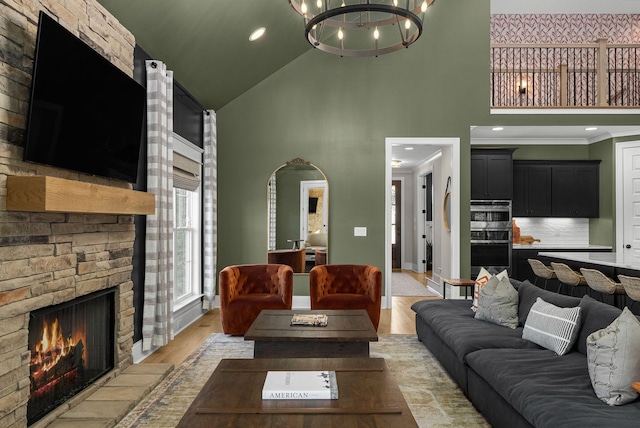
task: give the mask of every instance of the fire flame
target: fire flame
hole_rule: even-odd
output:
[[[38,372],[45,372],[51,369],[59,362],[62,357],[66,356],[71,349],[75,346],[76,342],[72,337],[64,338],[62,330],[59,325],[57,317],[50,326],[45,322],[41,341],[37,343],[31,353],[32,354],[31,365],[39,367]]]

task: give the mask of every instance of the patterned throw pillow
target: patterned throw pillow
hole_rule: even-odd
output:
[[[477,311],[479,294],[480,290],[487,282],[492,276],[485,268],[481,268],[481,269],[475,281],[474,291],[474,295],[471,308],[474,312]],[[497,274],[498,279],[507,278],[508,280],[508,271],[504,270]]]
[[[596,331],[587,337],[586,343],[587,347],[587,358],[589,374],[594,391],[597,397],[609,405],[622,405],[635,400],[638,395],[632,388],[632,382],[640,379],[640,321],[625,307],[621,315],[606,328]]]
[[[507,277],[499,280],[497,276],[493,276],[480,290],[479,295],[479,304],[474,318],[514,329],[518,326],[518,293]]]
[[[523,331],[522,338],[528,340],[554,352],[559,355],[564,355],[571,349],[576,339],[580,325],[580,307],[566,308],[561,308],[549,303],[538,297],[536,300],[529,313]]]

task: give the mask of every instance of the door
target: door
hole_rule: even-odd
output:
[[[622,186],[623,190],[623,242],[617,243],[617,247],[623,252],[625,259],[636,263],[640,262],[640,146],[623,148],[622,152],[623,166],[622,176],[623,176]]]
[[[401,194],[402,192],[400,180],[392,180],[391,195],[391,224],[392,230],[391,234],[392,240],[392,269],[401,269],[402,266],[401,261],[401,220],[402,216],[401,209]]]

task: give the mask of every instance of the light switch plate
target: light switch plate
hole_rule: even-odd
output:
[[[367,227],[354,227],[354,236],[367,236]]]

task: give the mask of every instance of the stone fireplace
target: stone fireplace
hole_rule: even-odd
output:
[[[30,355],[29,369],[30,375],[30,394],[27,409],[27,423],[31,424],[41,419],[51,411],[77,394],[114,368],[114,289],[100,291],[57,305],[31,312],[28,330],[28,344]]]
[[[134,216],[128,215],[6,211],[6,188],[7,176],[45,175],[129,189],[129,183],[87,176],[42,165],[23,163],[23,133],[28,105],[31,70],[39,11],[43,9],[129,75],[133,75],[133,53],[135,41],[132,35],[95,0],[12,0],[0,3],[0,44],[3,54],[0,58],[0,362],[0,427],[27,427],[27,405],[31,389],[30,368],[29,320],[41,309],[68,302],[105,290],[111,291],[113,298],[113,368],[109,373],[113,377],[132,363],[134,320],[132,269],[133,247],[135,236]]]

